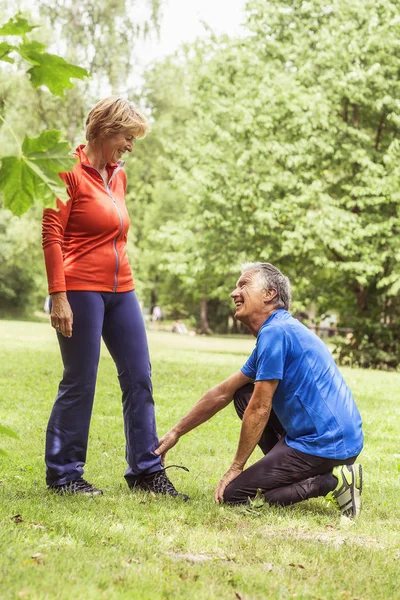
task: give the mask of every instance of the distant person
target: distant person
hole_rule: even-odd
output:
[[[344,515],[355,519],[361,507],[362,467],[354,462],[364,446],[361,419],[351,393],[325,344],[288,312],[290,301],[290,282],[279,270],[269,263],[250,263],[243,266],[242,273],[231,296],[236,306],[235,317],[248,327],[257,340],[255,349],[241,370],[207,392],[197,403],[160,441],[156,454],[165,457],[166,452],[176,444],[180,437],[209,419],[233,400],[242,424],[238,448],[231,466],[222,478],[215,491],[215,499],[217,503],[239,504],[248,503],[260,489],[267,503],[287,506],[312,497],[324,496],[334,502]],[[258,443],[265,456],[244,471],[244,466]]]
[[[150,362],[145,329],[126,252],[129,218],[125,204],[126,180],[122,155],[133,150],[135,140],[146,135],[148,128],[146,118],[126,100],[113,96],[100,101],[89,113],[86,122],[86,145],[80,145],[76,151],[78,161],[70,173],[61,174],[69,195],[68,203],[57,202],[57,210],[45,209],[43,219],[43,244],[51,304],[51,324],[56,329],[64,367],[64,372],[47,428],[45,461],[47,467],[46,478],[49,488],[59,493],[101,495],[102,491],[83,479],[89,431],[102,337],[116,365],[121,389],[126,441],[126,458],[128,465],[125,475],[128,486],[174,496],[180,495],[169,480],[154,449],[158,446],[150,372]]]
[[[46,314],[50,314],[50,302],[51,298],[48,294],[48,296],[46,296],[43,307],[43,309]]]
[[[173,333],[177,333],[181,335],[186,335],[188,334],[188,330],[186,326],[182,321],[178,320],[173,323],[172,330]]]
[[[157,305],[153,307],[152,316],[152,318],[153,322],[157,322],[161,320],[162,319],[162,315],[161,308]]]

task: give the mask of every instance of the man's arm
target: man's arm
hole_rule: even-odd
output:
[[[208,391],[178,423],[166,434],[159,440],[159,446],[155,451],[155,455],[162,455],[162,462],[164,463],[166,452],[176,444],[180,437],[198,426],[208,420],[232,401],[235,391],[246,384],[254,381],[239,371],[229,378]]]
[[[215,491],[215,502],[222,502],[225,489],[242,471],[247,461],[261,437],[269,418],[272,405],[272,399],[278,384],[279,380],[257,381],[252,396],[243,417],[241,432],[237,451],[231,466],[219,483]]]

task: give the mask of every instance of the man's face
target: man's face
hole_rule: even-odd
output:
[[[250,318],[251,319],[264,314],[265,310],[265,302],[267,299],[267,294],[260,286],[256,273],[251,271],[245,271],[240,277],[237,282],[235,290],[231,294],[236,307],[235,316],[239,321],[246,321]]]

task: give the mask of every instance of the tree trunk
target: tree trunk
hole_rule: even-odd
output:
[[[203,297],[201,301],[200,311],[201,327],[201,334],[208,334],[209,332],[208,317],[208,313],[207,298]]]
[[[355,291],[357,302],[358,307],[361,313],[365,313],[367,311],[368,307],[368,298],[367,291],[364,286],[361,285],[357,283],[355,286]]]

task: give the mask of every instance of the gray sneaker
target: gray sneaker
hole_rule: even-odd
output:
[[[356,519],[360,512],[361,508],[362,478],[362,466],[359,464],[341,465],[334,468],[332,472],[338,483],[335,489],[327,494],[325,498],[336,506],[341,511],[343,515],[351,519]]]

